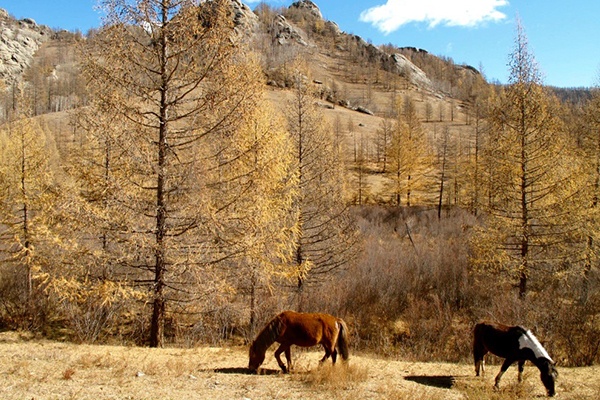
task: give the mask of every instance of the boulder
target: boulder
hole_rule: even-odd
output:
[[[396,70],[399,74],[404,75],[413,83],[419,86],[422,86],[430,88],[432,85],[430,80],[427,76],[424,71],[419,68],[409,60],[402,54],[397,53],[389,56],[388,63],[391,63],[390,67]]]
[[[363,113],[369,115],[374,115],[374,113],[370,110],[362,106],[358,106],[356,109],[357,112]]]
[[[301,45],[306,46],[308,45],[298,30],[288,22],[286,18],[282,15],[278,15],[275,19],[272,29],[272,33],[279,44],[283,45],[288,44],[291,42],[295,42]]]
[[[250,34],[257,31],[259,25],[259,21],[258,17],[247,5],[243,3],[239,0],[231,0],[231,4],[233,16],[233,20],[236,27],[240,33],[246,34]]]
[[[322,15],[317,5],[311,1],[307,0],[300,0],[302,1],[297,1],[291,4],[289,8],[295,8],[303,10],[307,10],[310,14],[317,18],[322,19]]]

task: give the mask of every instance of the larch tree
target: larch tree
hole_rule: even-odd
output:
[[[475,264],[488,269],[505,272],[516,281],[519,297],[524,299],[529,289],[528,284],[533,277],[540,279],[551,277],[561,265],[558,260],[567,258],[566,245],[575,229],[568,210],[569,197],[573,195],[574,169],[570,149],[558,111],[558,103],[543,87],[540,73],[533,55],[530,51],[522,26],[518,23],[514,49],[509,61],[510,71],[509,83],[493,108],[490,118],[491,130],[486,156],[493,176],[486,224],[480,234],[475,237]]]
[[[440,140],[438,152],[439,166],[439,189],[438,194],[437,213],[438,219],[441,219],[442,209],[444,203],[445,185],[447,180],[448,160],[449,159],[450,135],[449,129],[446,125],[443,129]]]
[[[150,313],[149,345],[154,348],[163,345],[166,315],[185,308],[187,312],[201,312],[190,305],[212,293],[215,300],[224,298],[229,286],[218,269],[232,264],[240,255],[240,230],[235,230],[237,205],[252,185],[245,174],[235,174],[258,145],[250,140],[241,145],[244,130],[239,131],[251,118],[261,97],[261,76],[258,62],[248,54],[234,28],[229,1],[222,0],[198,2],[193,0],[107,0],[102,2],[107,17],[102,29],[87,41],[83,67],[90,91],[91,115],[97,114],[106,120],[88,125],[97,147],[96,173],[107,172],[105,184],[111,189],[109,198],[101,200],[108,208],[105,228],[112,230],[112,252],[117,247],[119,268],[130,268],[131,283],[148,290]],[[97,129],[105,126],[109,119],[112,129],[101,132]],[[102,166],[102,160],[109,161],[109,169]]]
[[[600,260],[600,156],[600,88],[596,87],[592,89],[592,97],[586,105],[583,124],[584,128],[579,141],[583,163],[583,170],[581,176],[586,178],[586,183],[583,187],[583,198],[581,202],[585,205],[582,214],[584,218],[584,238],[585,244],[583,278],[581,300],[587,301],[593,277],[598,270],[598,264]]]
[[[390,142],[386,158],[388,163],[387,173],[388,179],[386,186],[386,191],[391,194],[394,204],[398,206],[402,205],[411,206],[414,202],[416,193],[427,191],[428,182],[427,173],[430,168],[424,130],[420,122],[413,102],[408,98],[404,103],[404,112],[398,114],[391,130]]]
[[[233,153],[238,155],[239,160],[223,168],[222,174],[229,182],[237,182],[234,188],[217,192],[218,204],[231,203],[230,210],[224,214],[226,230],[221,238],[230,244],[228,252],[237,256],[232,261],[244,268],[232,268],[231,281],[236,292],[240,292],[249,298],[249,336],[253,337],[257,322],[261,320],[260,313],[265,310],[259,306],[264,303],[264,294],[272,292],[276,281],[288,281],[294,277],[295,269],[292,265],[293,250],[296,222],[291,211],[297,192],[297,180],[292,161],[293,153],[283,116],[272,113],[265,101],[259,101],[255,110],[251,113],[237,132],[238,139],[235,144]]]
[[[377,157],[377,163],[381,165],[380,173],[386,173],[388,166],[388,162],[387,158],[389,154],[389,150],[388,149],[390,145],[392,135],[393,121],[391,117],[387,116],[382,119],[379,128],[376,133],[375,140],[374,138]]]
[[[467,171],[470,200],[468,206],[473,215],[477,215],[484,202],[485,190],[483,190],[485,183],[482,178],[485,176],[484,171],[482,152],[488,135],[488,128],[487,117],[489,113],[489,105],[494,103],[493,92],[488,86],[483,83],[482,79],[477,79],[471,88],[469,99],[469,106],[467,113],[469,124],[472,128],[468,141],[468,150]]]
[[[32,118],[27,118],[25,113],[18,113],[16,119],[5,124],[0,130],[0,266],[1,264],[0,279],[4,299],[3,304],[4,310],[19,327],[35,330],[39,318],[45,318],[41,300],[45,298],[42,294],[56,270],[60,270],[63,260],[68,259],[70,243],[65,232],[64,218],[66,199],[70,192],[58,168],[58,153],[52,137],[42,125]]]
[[[354,167],[355,172],[354,176],[355,188],[354,204],[362,205],[370,195],[370,187],[367,174],[367,168],[369,161],[368,148],[368,144],[364,137],[363,131],[358,133],[357,155]]]
[[[293,206],[293,212],[296,221],[295,250],[293,261],[296,267],[297,277],[298,309],[304,309],[303,292],[307,285],[325,281],[332,277],[354,259],[358,250],[358,238],[355,223],[348,207],[345,191],[343,162],[339,157],[341,153],[336,148],[333,135],[325,121],[322,114],[315,104],[313,93],[306,75],[297,70],[294,81],[294,96],[287,106],[286,115],[293,148],[293,164],[298,180],[297,194]]]

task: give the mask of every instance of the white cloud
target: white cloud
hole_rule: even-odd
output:
[[[362,12],[360,16],[361,21],[370,23],[387,35],[406,24],[413,22],[425,22],[432,28],[438,25],[473,27],[487,21],[499,21],[507,17],[497,9],[508,5],[508,0],[388,0],[385,4],[373,7]]]

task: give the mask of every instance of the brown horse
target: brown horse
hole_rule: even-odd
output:
[[[347,327],[343,320],[328,314],[314,313],[299,313],[292,311],[283,311],[271,320],[257,336],[249,348],[249,369],[256,371],[264,361],[266,350],[275,342],[281,343],[274,355],[283,373],[287,373],[291,367],[291,346],[295,345],[303,347],[309,347],[321,344],[325,351],[325,355],[320,361],[321,363],[331,356],[333,364],[335,364],[338,352],[344,361],[349,358],[348,346]],[[280,356],[284,351],[287,361],[287,368],[283,363]]]
[[[530,360],[540,371],[542,381],[547,391],[548,396],[555,396],[555,382],[558,375],[554,362],[532,332],[519,326],[507,326],[499,324],[485,323],[478,323],[474,329],[473,351],[476,375],[479,376],[480,366],[483,372],[483,358],[488,352],[505,359],[498,374],[495,379],[495,388],[499,387],[501,377],[514,362],[518,362],[518,379],[521,383],[525,360]]]

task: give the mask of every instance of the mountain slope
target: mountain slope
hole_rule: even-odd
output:
[[[10,16],[6,10],[0,8],[0,78],[8,82],[12,82],[16,79],[19,79],[27,67],[31,65],[34,55],[42,43],[52,39],[53,31],[49,28],[42,25],[38,25],[33,19],[28,19],[16,20]]]

